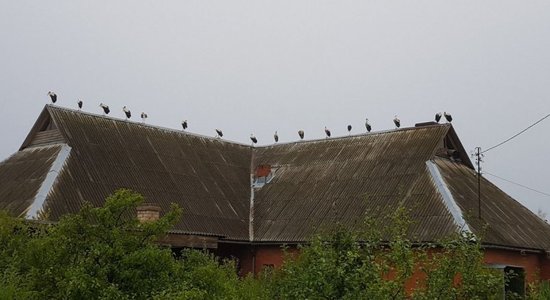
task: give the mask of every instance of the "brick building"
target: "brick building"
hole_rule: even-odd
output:
[[[140,212],[148,218],[160,209],[166,211],[172,202],[178,203],[185,212],[166,240],[175,248],[186,247],[208,248],[220,255],[238,257],[241,273],[258,272],[265,267],[276,267],[282,263],[281,245],[295,245],[305,242],[319,230],[337,222],[351,229],[374,211],[390,211],[401,205],[412,210],[411,238],[418,243],[437,241],[459,230],[466,230],[476,234],[485,233],[483,243],[487,264],[499,268],[513,268],[524,272],[526,280],[550,279],[550,227],[530,211],[485,179],[481,179],[481,218],[478,213],[477,180],[472,164],[451,124],[423,123],[414,127],[329,139],[285,143],[256,147],[169,129],[47,105],[17,153],[0,163],[0,208],[19,216],[54,221],[64,214],[77,212],[85,200],[100,206],[108,195],[118,188],[129,188],[143,194],[153,210]]]

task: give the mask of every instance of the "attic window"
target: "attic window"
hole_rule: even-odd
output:
[[[256,188],[260,188],[267,184],[273,179],[275,170],[270,166],[272,165],[267,165],[263,164],[265,165],[259,165],[256,169],[254,175],[253,187]]]

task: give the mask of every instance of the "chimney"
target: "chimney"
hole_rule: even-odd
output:
[[[429,121],[427,122],[416,123],[415,126],[416,127],[422,127],[435,125],[439,125],[439,123],[432,121]]]
[[[136,208],[137,212],[137,218],[141,223],[157,221],[160,217],[161,208],[159,206],[152,203],[143,203],[143,204],[139,206]]]

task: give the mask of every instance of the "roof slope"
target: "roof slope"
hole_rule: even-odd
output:
[[[475,234],[483,236],[483,243],[488,244],[502,246],[550,250],[550,231],[548,225],[528,209],[512,198],[483,177],[481,183],[481,214],[482,220],[479,219],[479,210],[477,190],[477,177],[473,171],[461,164],[442,159],[436,159],[436,163],[440,169],[457,203],[463,212],[470,227]]]
[[[41,186],[45,179],[52,165],[61,149],[62,145],[52,145],[54,146],[37,147],[25,149],[16,153],[4,161],[0,163],[0,209],[8,211],[14,215],[21,216],[25,215],[33,203]]]
[[[411,234],[419,241],[433,241],[456,231],[457,227],[451,215],[446,209],[426,169],[425,162],[433,157],[436,149],[450,129],[446,124],[426,127],[405,129],[344,138],[286,144],[258,149],[255,161],[255,165],[268,164],[276,168],[273,180],[255,193],[255,241],[305,241],[317,230],[338,222],[351,227],[364,220],[367,213],[383,214],[393,210],[402,204],[411,209],[415,222]]]
[[[129,188],[142,194],[148,202],[157,203],[165,212],[173,201],[183,208],[182,220],[174,229],[186,232],[211,234],[238,239],[248,238],[248,228],[250,183],[249,176],[251,151],[249,147],[142,124],[93,115],[52,106],[47,106],[47,111],[71,148],[71,154],[58,178],[45,203],[45,210],[51,219],[57,219],[64,214],[78,211],[85,200],[95,205],[101,205],[106,197],[115,190],[121,188]]]

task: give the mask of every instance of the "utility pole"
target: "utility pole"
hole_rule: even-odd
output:
[[[477,174],[478,192],[477,190],[478,196],[478,218],[481,219],[481,164],[483,156],[484,156],[482,150],[481,152],[481,147],[476,147],[475,157],[476,161],[477,169]]]

